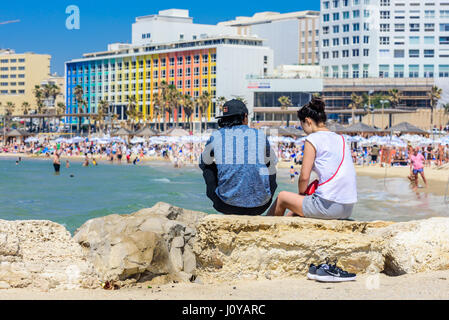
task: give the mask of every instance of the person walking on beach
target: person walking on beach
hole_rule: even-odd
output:
[[[424,173],[424,165],[425,159],[423,155],[419,152],[419,148],[416,148],[410,158],[410,168],[413,174],[414,180],[414,187],[412,188],[417,189],[418,187],[418,174],[420,174],[427,188],[427,182]]]
[[[213,207],[219,212],[225,214],[248,215],[262,215],[270,206],[277,188],[276,179],[276,167],[277,160],[264,131],[248,127],[248,109],[243,102],[235,99],[225,103],[223,107],[223,115],[218,118],[219,130],[213,133],[200,157],[200,165],[206,185],[206,195],[213,203]]]
[[[282,191],[268,212],[268,216],[284,216],[287,209],[292,211],[286,215],[320,219],[347,219],[351,216],[354,206],[357,201],[356,175],[350,149],[343,136],[338,135],[326,128],[326,122],[325,103],[319,98],[313,98],[311,102],[298,111],[298,115],[301,125],[307,136],[305,144],[303,163],[298,184],[298,193]],[[318,175],[318,180],[308,186],[312,170]]]
[[[378,164],[377,163],[378,158],[380,149],[379,148],[377,145],[374,145],[371,149],[371,163],[374,165]]]

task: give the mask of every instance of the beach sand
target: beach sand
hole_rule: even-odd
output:
[[[273,280],[265,280],[234,282],[223,284],[186,284],[152,285],[151,289],[146,285],[142,285],[142,288],[125,288],[114,291],[108,291],[100,289],[90,290],[54,291],[45,292],[20,289],[0,290],[0,300],[15,300],[19,299],[34,300],[313,300],[317,299],[344,300],[348,299],[367,300],[438,299],[449,299],[449,271],[437,271],[425,273],[412,274],[395,277],[390,277],[383,274],[371,276],[361,274],[355,282],[341,283],[321,283],[301,278],[292,278]]]

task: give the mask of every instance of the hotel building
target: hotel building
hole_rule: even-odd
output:
[[[247,35],[256,36],[265,39],[264,44],[274,50],[274,66],[285,65],[319,65],[319,30],[320,24],[318,11],[301,11],[282,14],[275,12],[265,12],[257,13],[252,17],[238,17],[234,20],[230,21],[220,22],[217,26],[231,26],[237,28],[238,35]]]
[[[22,114],[22,104],[27,101],[31,106],[35,106],[35,98],[33,92],[34,86],[39,85],[50,77],[50,64],[51,56],[31,53],[18,54],[11,50],[0,50],[0,114],[3,115],[4,111],[4,106],[9,102],[14,103],[16,108],[14,114]]]
[[[336,98],[325,94],[329,107],[341,108],[348,105],[351,93],[365,87],[363,91],[367,92],[369,88],[376,88],[376,92],[387,91],[391,88],[397,88],[404,91],[403,106],[416,107],[427,107],[429,102],[426,95],[433,84],[448,89],[449,77],[449,0],[321,0],[321,12],[320,51],[324,77],[334,79],[345,79],[332,81],[328,87],[338,90]]]
[[[180,92],[195,98],[208,91],[214,99],[223,96],[229,99],[236,97],[244,97],[246,90],[246,74],[264,75],[273,72],[273,50],[262,45],[262,40],[258,38],[228,35],[230,36],[203,37],[199,39],[179,40],[175,42],[115,47],[116,50],[86,54],[83,58],[66,62],[67,113],[79,113],[79,108],[74,94],[75,86],[82,86],[89,113],[97,113],[99,100],[107,100],[113,112],[119,115],[119,119],[126,119],[125,108],[131,96],[135,97],[146,121],[157,122],[154,111],[155,99],[162,81],[175,85]],[[215,123],[214,117],[219,113],[214,100],[208,110],[207,121]],[[175,117],[181,122],[185,121],[184,110],[180,107],[175,112]],[[193,113],[193,120],[198,127],[200,113],[198,109]],[[76,123],[76,119],[72,117],[71,122]]]

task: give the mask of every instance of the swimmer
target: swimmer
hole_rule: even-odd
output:
[[[95,158],[93,158],[92,162],[94,166],[97,166],[98,165]]]
[[[19,165],[19,161],[16,161],[16,166]]]
[[[83,167],[88,167],[89,165],[89,160],[87,155],[86,153],[85,159],[83,165]]]
[[[70,164],[69,160],[66,160],[66,168],[70,168]]]

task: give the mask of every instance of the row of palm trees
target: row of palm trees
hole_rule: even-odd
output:
[[[149,117],[143,114],[135,96],[128,97],[128,101],[125,107],[125,112],[127,116],[127,121],[121,123],[126,125],[129,129],[134,130],[137,125],[144,124],[151,119],[157,119],[157,129],[161,131],[161,119],[163,119],[163,130],[167,131],[167,114],[170,124],[172,120],[174,127],[179,127],[178,118],[176,112],[181,107],[184,111],[187,126],[192,130],[192,116],[197,106],[200,114],[200,122],[201,132],[203,129],[203,118],[207,113],[212,104],[212,95],[206,91],[202,93],[199,97],[193,98],[187,94],[182,94],[175,86],[162,81],[159,87],[158,93],[154,99],[153,108],[153,115]],[[100,100],[97,107],[97,113],[87,117],[89,118],[89,131],[90,129],[90,118],[92,117],[100,131],[104,132],[106,126],[105,117],[109,116],[111,128],[118,119],[118,114],[111,115],[109,102],[105,100]],[[88,114],[87,108],[88,104],[84,97],[83,87],[77,86],[74,90],[74,95],[79,109],[78,113]],[[219,97],[216,102],[220,110],[226,101],[226,97]],[[83,117],[78,116],[80,126]]]

